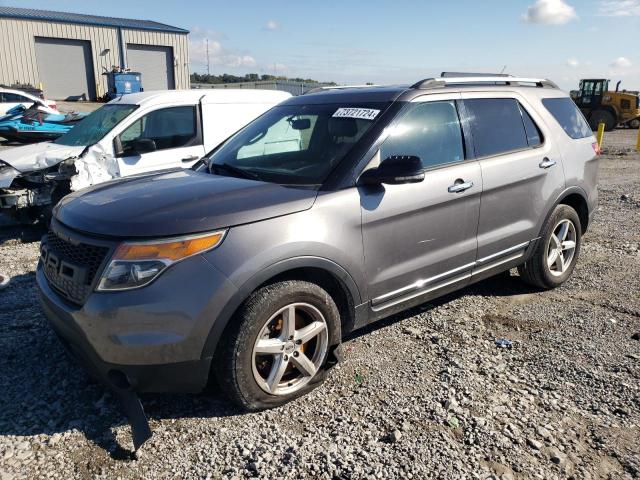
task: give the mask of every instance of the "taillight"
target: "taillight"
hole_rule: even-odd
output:
[[[593,142],[592,145],[592,147],[597,156],[602,154],[602,151],[598,143],[597,142]]]

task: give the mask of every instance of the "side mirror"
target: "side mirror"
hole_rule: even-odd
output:
[[[425,176],[423,167],[420,158],[416,156],[390,156],[381,162],[379,167],[365,171],[360,177],[358,183],[362,185],[399,184],[414,183],[418,183],[424,180]]]
[[[156,144],[154,140],[148,139],[138,139],[133,142],[132,147],[135,152],[139,154],[143,154],[155,151],[157,150]]]

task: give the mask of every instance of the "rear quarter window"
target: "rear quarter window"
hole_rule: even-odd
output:
[[[560,125],[568,136],[574,139],[586,138],[593,135],[592,131],[581,112],[575,104],[569,97],[563,98],[552,98],[542,99],[542,103]]]

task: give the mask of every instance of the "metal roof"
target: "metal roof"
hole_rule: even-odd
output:
[[[190,32],[184,29],[152,21],[99,16],[74,13],[52,11],[0,6],[0,18],[11,18],[55,22],[69,23],[90,25],[143,30],[148,30],[186,34]]]

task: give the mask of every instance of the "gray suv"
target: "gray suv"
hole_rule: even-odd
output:
[[[213,377],[233,401],[250,411],[278,406],[311,390],[324,379],[327,369],[339,359],[341,338],[347,333],[395,313],[517,266],[523,280],[541,289],[558,287],[570,277],[577,260],[582,240],[597,204],[598,146],[585,119],[568,96],[547,80],[509,77],[446,77],[424,80],[411,86],[325,89],[288,100],[259,117],[207,156],[194,171],[176,170],[112,181],[65,197],[56,207],[50,230],[43,240],[37,278],[43,309],[62,341],[103,381],[117,392],[201,391]]]

